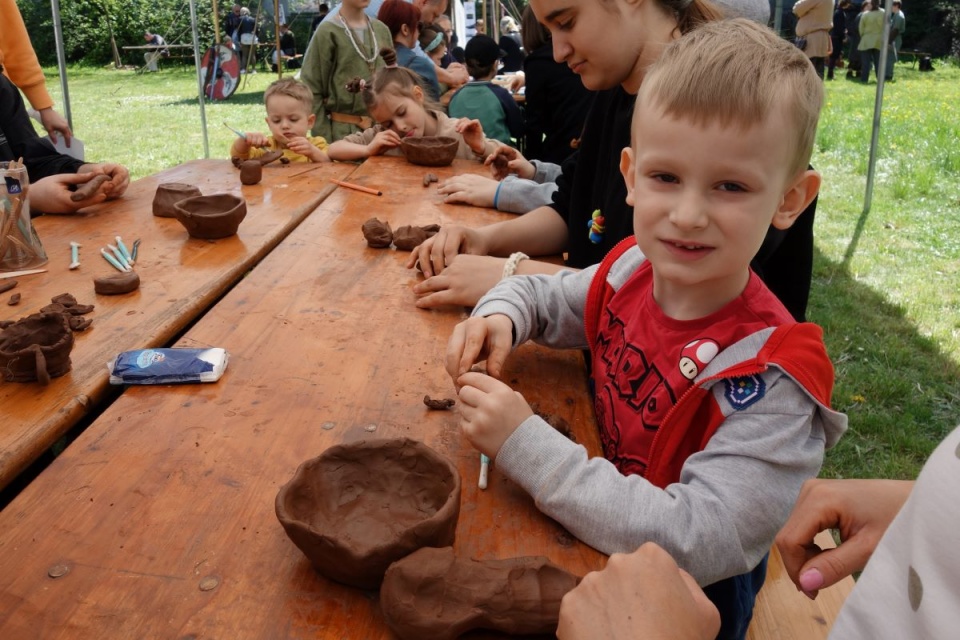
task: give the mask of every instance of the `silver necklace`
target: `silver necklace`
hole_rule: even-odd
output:
[[[367,26],[372,38],[373,47],[373,54],[369,58],[364,54],[362,49],[363,45],[357,42],[352,29],[348,25],[344,19],[342,13],[338,13],[338,18],[346,33],[353,47],[358,55],[369,65],[373,64],[379,54],[379,49],[375,31],[368,17],[364,14],[367,22]]]

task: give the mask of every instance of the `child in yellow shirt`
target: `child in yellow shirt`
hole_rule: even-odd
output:
[[[316,117],[312,112],[312,92],[303,83],[291,78],[285,78],[273,82],[265,92],[266,119],[271,135],[267,136],[259,132],[245,132],[245,138],[236,139],[231,148],[231,156],[244,160],[258,158],[271,151],[281,150],[285,158],[292,162],[330,162],[326,150],[329,145],[323,137],[307,135],[313,125]]]

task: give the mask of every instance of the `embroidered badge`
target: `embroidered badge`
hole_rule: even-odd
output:
[[[605,229],[605,220],[598,208],[592,214],[591,218],[588,222],[588,232],[590,241],[595,244],[600,244],[603,240],[603,236]]]
[[[751,375],[729,379],[725,379],[724,382],[726,387],[725,396],[732,407],[737,411],[744,410],[762,398],[765,394],[765,383],[760,375]]]

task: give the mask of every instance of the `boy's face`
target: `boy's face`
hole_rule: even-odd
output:
[[[401,138],[409,136],[420,137],[425,135],[426,121],[428,116],[422,105],[423,99],[422,89],[415,86],[413,98],[387,90],[378,96],[376,102],[369,110],[371,117],[384,128],[394,130]]]
[[[737,125],[724,126],[716,122],[705,125],[668,117],[641,97],[637,103],[634,119],[634,149],[624,149],[621,166],[628,192],[627,202],[634,207],[634,230],[638,245],[654,267],[654,297],[668,315],[697,318],[718,310],[742,293],[749,276],[748,266],[760,246],[771,224],[778,228],[787,229],[817,193],[820,176],[811,170],[794,176],[795,159],[790,125],[781,108],[745,130]]]
[[[293,137],[305,137],[315,121],[315,115],[307,110],[303,103],[292,97],[284,95],[272,95],[266,103],[267,114],[266,121],[271,133],[278,142],[284,144]]]

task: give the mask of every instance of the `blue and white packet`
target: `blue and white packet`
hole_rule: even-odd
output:
[[[110,371],[109,383],[115,385],[130,384],[137,385],[215,382],[222,376],[228,361],[228,354],[224,348],[199,349],[195,348],[159,348],[127,351],[119,354],[113,363],[107,364]]]

